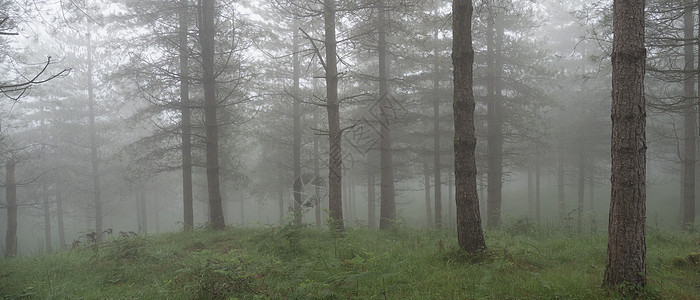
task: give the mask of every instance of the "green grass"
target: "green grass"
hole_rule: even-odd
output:
[[[490,299],[575,299],[624,298],[600,288],[605,264],[606,237],[602,235],[569,235],[545,228],[515,224],[502,230],[486,232],[488,251],[476,256],[468,255],[458,250],[454,232],[400,228],[386,233],[361,228],[351,230],[343,237],[337,237],[328,231],[309,228],[296,229],[292,227],[234,228],[223,231],[198,230],[146,237],[116,238],[101,244],[44,256],[0,260],[0,298],[15,299],[227,299],[235,298],[334,299],[463,299],[467,298]],[[647,259],[649,286],[640,294],[644,298],[679,299],[700,299],[700,265],[690,254],[700,252],[700,235],[650,230],[647,237]]]

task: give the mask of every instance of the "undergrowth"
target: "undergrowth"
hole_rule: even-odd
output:
[[[414,229],[399,226],[385,233],[363,228],[350,229],[343,237],[321,229],[291,225],[256,228],[231,228],[222,231],[196,230],[145,237],[140,236],[115,238],[108,241],[50,255],[0,260],[0,299],[92,299],[115,298],[168,299],[348,299],[463,299],[468,298],[491,299],[574,299],[625,298],[601,288],[607,237],[594,234],[572,235],[525,221],[517,221],[504,226],[502,230],[486,232],[488,250],[472,256],[458,249],[454,232]],[[700,237],[697,233],[650,231],[647,237],[647,271],[649,286],[636,296],[651,299],[697,299],[700,291]]]

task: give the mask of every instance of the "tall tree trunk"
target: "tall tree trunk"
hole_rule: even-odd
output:
[[[426,214],[427,227],[432,229],[434,223],[432,210],[431,205],[431,192],[430,173],[428,167],[428,159],[426,158],[423,165],[424,172],[424,190],[425,194]]]
[[[452,9],[453,15],[453,22],[452,26],[453,34],[452,60],[454,68],[454,98],[453,102],[455,133],[454,143],[455,161],[455,174],[457,217],[457,228],[458,242],[461,248],[468,252],[478,252],[486,249],[481,223],[477,193],[476,180],[477,171],[475,157],[476,139],[475,135],[474,118],[475,104],[473,92],[473,72],[474,52],[472,44],[472,20],[473,6],[471,0],[454,0]]]
[[[88,55],[87,68],[88,103],[89,109],[89,134],[91,157],[93,196],[95,215],[95,232],[98,233],[98,238],[100,241],[102,237],[101,235],[103,224],[103,218],[101,192],[101,188],[99,166],[99,147],[97,141],[97,130],[95,122],[96,114],[96,99],[94,91],[93,74],[93,64],[91,38],[88,32],[87,55]]]
[[[140,231],[145,234],[149,233],[148,232],[147,219],[147,213],[146,196],[144,188],[142,187],[139,194],[140,218]]]
[[[371,148],[367,154],[367,167],[366,165],[367,173],[367,180],[368,178],[367,186],[368,216],[368,227],[373,229],[377,227],[376,220],[376,206],[375,202],[376,198],[375,184],[375,171],[373,167],[375,164],[374,155],[375,157],[375,153]]]
[[[565,180],[564,173],[564,151],[561,147],[558,152],[557,167],[557,194],[558,202],[559,220],[563,225],[566,220],[566,212],[565,191],[564,189],[565,185],[564,178]]]
[[[696,160],[696,124],[697,120],[696,111],[695,80],[694,45],[690,42],[686,42],[684,47],[685,69],[684,90],[684,96],[686,105],[686,109],[684,113],[684,148],[683,155],[684,173],[683,189],[684,191],[683,228],[687,230],[694,228],[695,216],[695,184],[696,178],[695,174]],[[684,22],[684,40],[689,41],[694,40],[694,25],[693,2],[690,0],[684,0],[686,8],[683,16]]]
[[[7,215],[7,223],[5,249],[5,257],[8,258],[17,256],[17,200],[15,174],[15,161],[12,159],[8,159],[6,166],[6,179],[5,183],[6,187]]]
[[[534,218],[535,205],[534,200],[534,171],[532,167],[528,165],[527,174],[528,196],[528,215],[530,218]]]
[[[503,117],[502,113],[503,109],[503,102],[500,85],[502,68],[500,53],[502,49],[503,28],[502,19],[499,15],[503,12],[494,7],[489,7],[489,14],[487,36],[487,119],[488,124],[487,131],[487,143],[488,153],[487,160],[488,170],[487,187],[488,191],[487,196],[487,228],[496,228],[500,226],[501,204],[502,200],[503,154]]]
[[[637,289],[646,285],[646,245],[645,240],[646,206],[646,149],[645,128],[646,122],[644,88],[644,80],[646,53],[644,46],[644,0],[614,0],[612,71],[612,143],[611,195],[609,219],[609,236],[604,285],[611,288],[620,288],[623,283],[626,288]]]
[[[392,156],[392,144],[390,126],[389,111],[391,104],[389,101],[388,78],[388,48],[386,38],[388,26],[387,17],[389,11],[385,6],[387,1],[382,1],[378,14],[378,56],[380,111],[379,115],[380,121],[380,189],[381,202],[380,213],[380,229],[387,229],[394,225],[396,221],[396,210]]]
[[[315,224],[318,229],[322,226],[321,210],[320,187],[320,159],[319,142],[318,135],[314,135],[313,148],[314,146],[314,183],[315,195],[314,199],[315,219]],[[313,120],[314,126],[318,126],[318,115],[317,111],[314,111]]]
[[[63,198],[59,188],[56,194],[57,216],[57,225],[59,240],[59,245],[61,249],[66,249],[65,232],[64,221],[63,214],[64,216],[63,205]]]
[[[441,229],[442,225],[442,205],[441,192],[442,183],[441,174],[440,131],[440,109],[439,86],[439,57],[437,48],[436,46],[433,50],[434,57],[433,82],[433,134],[434,138],[433,145],[433,165],[435,188],[434,192],[435,212],[435,229]],[[438,40],[438,31],[435,31],[434,38],[437,43]]]
[[[335,0],[324,0],[324,13],[326,60],[325,65],[326,77],[327,107],[329,127],[329,141],[330,145],[329,158],[329,211],[331,222],[331,228],[338,232],[344,232],[342,192],[342,155],[341,140],[342,142],[339,114],[338,83],[337,56],[337,47],[335,30],[336,16]]]
[[[192,166],[191,129],[191,112],[189,94],[189,69],[188,34],[188,25],[189,7],[188,0],[179,0],[180,8],[178,17],[179,19],[179,38],[180,86],[182,142],[181,147],[182,156],[183,192],[183,219],[185,230],[192,229],[194,224],[193,201]]]
[[[541,180],[541,163],[540,159],[539,146],[536,154],[535,165],[535,219],[537,223],[541,223],[541,200],[540,194]]]
[[[293,85],[292,89],[293,107],[293,187],[294,207],[293,205],[294,218],[294,224],[301,227],[302,219],[302,191],[301,168],[301,134],[302,136],[301,121],[300,84],[299,33],[299,25],[295,20],[293,32]]]
[[[216,16],[215,0],[201,0],[201,23],[200,32],[201,54],[203,70],[203,87],[205,103],[206,167],[210,215],[210,221],[213,229],[224,229],[225,224],[222,206],[222,200],[220,188],[218,148],[218,131],[217,114],[216,79],[214,71],[215,20]]]
[[[590,212],[591,228],[591,232],[595,233],[597,231],[596,224],[595,204],[594,187],[595,183],[594,180],[595,180],[593,171],[591,170],[589,173],[589,200]]]
[[[448,186],[448,218],[450,222],[454,222],[454,215],[453,208],[454,204],[453,200],[453,179],[452,172],[447,172],[448,178],[448,182],[447,180]]]
[[[48,188],[46,183],[42,183],[42,196],[44,219],[45,242],[47,254],[53,252],[52,244],[51,227],[51,219],[49,199],[49,195]]]
[[[282,172],[280,171],[278,175],[278,200],[279,218],[279,222],[280,224],[284,224],[285,205],[284,204],[284,187],[285,185]]]
[[[578,191],[577,214],[577,233],[582,233],[583,212],[584,208],[584,199],[585,177],[585,157],[583,153],[579,153],[579,157],[578,172],[579,170],[578,179]]]

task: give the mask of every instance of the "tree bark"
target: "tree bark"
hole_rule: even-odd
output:
[[[142,187],[139,194],[140,220],[139,225],[140,223],[140,232],[146,234],[148,233],[147,218],[147,212],[146,197],[145,192],[143,187]]]
[[[455,174],[457,217],[457,227],[458,243],[463,250],[472,253],[482,251],[486,249],[481,223],[476,184],[476,177],[477,173],[475,157],[476,139],[475,135],[474,118],[475,104],[473,92],[473,73],[474,51],[472,45],[472,20],[473,6],[471,0],[454,0],[452,8],[453,16],[453,22],[452,26],[453,34],[452,60],[454,68],[454,98],[453,102],[455,133],[454,143],[455,161]]]
[[[189,14],[188,5],[188,0],[179,0],[180,8],[178,17],[179,19],[179,39],[180,87],[182,140],[181,149],[182,154],[183,194],[183,221],[185,230],[193,229],[194,224],[193,201],[192,168],[191,126],[191,112],[189,94],[189,65],[188,42],[188,18]]]
[[[64,250],[67,246],[65,239],[65,232],[64,221],[63,214],[64,216],[63,205],[63,197],[59,189],[56,194],[57,216],[57,225],[59,240],[59,247]]]
[[[203,73],[203,87],[205,102],[206,167],[210,215],[210,221],[213,229],[224,229],[225,225],[220,187],[218,148],[218,128],[217,113],[216,80],[214,70],[215,19],[216,15],[215,0],[201,0],[201,25],[199,34],[202,51],[201,55],[202,59]]]
[[[578,186],[577,219],[577,233],[582,234],[582,228],[584,204],[585,175],[585,171],[586,161],[582,151],[579,155],[579,159],[578,170],[579,171],[578,178]]]
[[[6,164],[6,179],[5,183],[6,187],[7,215],[7,223],[5,249],[5,257],[8,258],[17,256],[17,200],[15,174],[15,160],[9,159]]]
[[[488,125],[487,130],[487,146],[488,150],[487,161],[488,168],[487,187],[487,228],[496,228],[500,226],[500,221],[502,197],[503,165],[503,102],[500,85],[502,68],[500,53],[502,49],[502,40],[504,28],[501,19],[498,15],[503,12],[496,12],[497,7],[490,7],[487,32],[487,121]]]
[[[424,172],[424,190],[425,194],[426,214],[427,227],[432,229],[434,223],[432,210],[431,205],[431,192],[430,173],[428,167],[428,159],[426,158],[423,165]]]
[[[42,183],[42,196],[44,219],[45,243],[47,253],[53,253],[51,230],[51,217],[50,210],[49,195],[48,188],[46,183]]]
[[[646,285],[646,266],[645,257],[646,253],[645,234],[646,212],[646,149],[645,130],[646,120],[644,90],[644,80],[646,53],[644,46],[644,0],[614,0],[613,17],[612,90],[612,143],[611,195],[608,232],[609,236],[604,285],[610,288],[621,288],[624,283],[625,290],[636,290]]]
[[[326,76],[327,106],[326,104],[329,126],[329,141],[330,145],[329,158],[329,211],[331,222],[331,228],[335,231],[340,232],[344,232],[342,190],[342,152],[341,143],[342,139],[340,126],[339,111],[338,86],[337,53],[336,47],[337,47],[335,30],[336,16],[335,0],[324,0],[324,15],[326,59]]]
[[[440,121],[440,109],[439,86],[439,57],[437,47],[432,51],[434,52],[433,85],[433,139],[433,165],[435,188],[434,187],[435,229],[441,229],[442,225],[442,208],[441,189],[442,185],[441,172]],[[437,43],[438,37],[438,32],[436,31],[434,37]]]
[[[376,201],[375,172],[373,166],[375,166],[375,162],[374,158],[375,154],[371,148],[367,154],[367,167],[366,165],[367,173],[367,180],[368,178],[367,186],[368,216],[368,227],[373,229],[377,227],[376,220],[376,206],[375,199]]]
[[[93,74],[93,64],[91,38],[88,32],[87,53],[88,57],[87,62],[87,77],[88,95],[89,117],[89,134],[91,157],[93,196],[95,215],[95,232],[98,233],[98,241],[102,238],[101,234],[103,225],[103,218],[101,192],[101,187],[99,165],[99,147],[97,141],[97,130],[95,122],[96,114],[96,99],[94,91]]]
[[[293,85],[292,89],[293,111],[293,188],[294,205],[293,207],[294,217],[294,224],[301,227],[302,219],[302,191],[301,168],[301,113],[300,92],[300,70],[299,47],[299,37],[298,22],[294,21],[293,38]]]
[[[390,109],[388,83],[388,71],[389,65],[387,57],[388,49],[386,38],[388,24],[387,20],[388,10],[385,6],[387,1],[382,1],[378,13],[378,60],[379,78],[380,140],[380,195],[381,199],[380,216],[380,229],[389,229],[396,223],[396,208],[393,172],[392,151],[392,145],[389,115],[388,110]]]
[[[684,90],[685,105],[684,120],[684,141],[683,162],[684,166],[683,170],[684,174],[683,187],[683,227],[686,231],[694,229],[695,215],[695,190],[696,144],[696,124],[697,120],[696,111],[695,82],[694,46],[691,42],[686,42],[684,48]],[[686,9],[683,16],[684,22],[684,40],[689,41],[694,40],[694,23],[693,4],[691,0],[685,0],[684,2]]]

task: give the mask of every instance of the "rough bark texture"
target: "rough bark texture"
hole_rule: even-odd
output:
[[[387,229],[393,226],[396,221],[396,209],[393,170],[392,153],[392,144],[389,115],[388,110],[390,110],[388,83],[388,62],[387,58],[388,48],[386,38],[388,25],[387,20],[388,11],[384,5],[386,4],[383,0],[379,9],[378,18],[378,54],[379,88],[379,102],[380,144],[380,194],[381,199],[380,216],[380,229]]]
[[[188,5],[188,0],[180,0],[179,21],[179,40],[180,86],[182,145],[181,146],[182,157],[183,191],[183,221],[185,230],[192,229],[194,224],[193,201],[192,170],[191,128],[191,112],[189,94],[189,69],[188,38],[188,19],[189,14]]]
[[[686,105],[686,109],[684,115],[684,137],[683,160],[683,170],[684,174],[683,183],[683,214],[682,223],[685,230],[692,230],[695,220],[695,184],[696,178],[695,174],[696,162],[696,124],[697,120],[696,113],[695,80],[693,71],[695,67],[694,58],[694,45],[688,41],[684,47],[685,76],[684,85],[684,96]],[[684,39],[690,41],[694,39],[694,24],[693,3],[688,0],[684,1],[687,8],[683,15],[684,23]]]
[[[453,22],[452,26],[453,34],[452,60],[454,68],[454,98],[453,103],[455,131],[454,145],[455,159],[455,175],[457,214],[457,226],[458,242],[461,248],[468,252],[477,252],[486,249],[481,223],[477,193],[476,178],[477,171],[475,157],[476,138],[475,136],[474,117],[475,104],[473,92],[473,73],[474,51],[472,45],[472,26],[471,26],[473,7],[471,0],[454,0],[452,9],[453,15]]]
[[[612,145],[611,196],[609,218],[609,236],[604,285],[610,288],[638,289],[646,285],[646,268],[645,257],[646,253],[645,234],[646,212],[646,161],[644,77],[645,70],[646,50],[644,46],[644,0],[614,0],[612,72]]]
[[[202,51],[201,55],[203,70],[203,86],[205,105],[206,164],[207,184],[211,225],[213,229],[223,229],[225,225],[220,187],[220,173],[218,153],[218,131],[217,114],[216,81],[214,69],[215,19],[216,17],[215,0],[201,0],[201,25],[199,34]]]
[[[330,145],[329,158],[329,211],[331,222],[330,227],[337,232],[344,232],[342,192],[342,163],[341,134],[339,114],[338,83],[338,76],[336,52],[337,47],[335,30],[336,16],[335,0],[324,0],[324,16],[326,57],[325,61],[327,102],[326,106],[327,110],[329,126],[329,141]]]
[[[51,219],[50,208],[48,187],[46,183],[42,183],[42,196],[44,219],[45,243],[45,249],[47,253],[53,252],[51,230]]]
[[[487,227],[492,229],[500,226],[500,221],[502,197],[503,165],[503,103],[500,84],[501,80],[502,65],[500,56],[504,28],[501,20],[498,16],[501,12],[495,7],[489,7],[489,18],[487,32],[487,125],[487,146],[488,150],[487,161],[488,170],[487,185]]]
[[[88,102],[89,110],[89,134],[91,157],[92,178],[93,198],[95,218],[95,233],[102,233],[103,219],[101,192],[101,187],[99,165],[99,147],[97,141],[97,130],[95,122],[96,114],[96,97],[94,93],[93,72],[93,63],[91,41],[90,37],[88,34],[87,55],[88,53],[87,70]],[[103,238],[98,234],[99,239]]]
[[[433,87],[433,138],[433,165],[435,188],[434,187],[435,229],[441,229],[442,225],[442,204],[441,191],[442,183],[441,174],[440,131],[440,109],[439,86],[439,57],[437,47],[432,51],[434,51]],[[437,41],[438,32],[436,31],[434,37]]]
[[[15,160],[9,159],[6,164],[6,179],[5,183],[6,187],[7,215],[7,227],[6,231],[5,254],[6,258],[17,256],[17,200],[15,174]]]
[[[302,191],[301,168],[301,137],[302,133],[301,124],[300,82],[299,36],[298,24],[295,21],[293,32],[293,85],[292,89],[293,111],[293,190],[294,205],[293,207],[294,219],[294,224],[301,227],[302,219]]]

